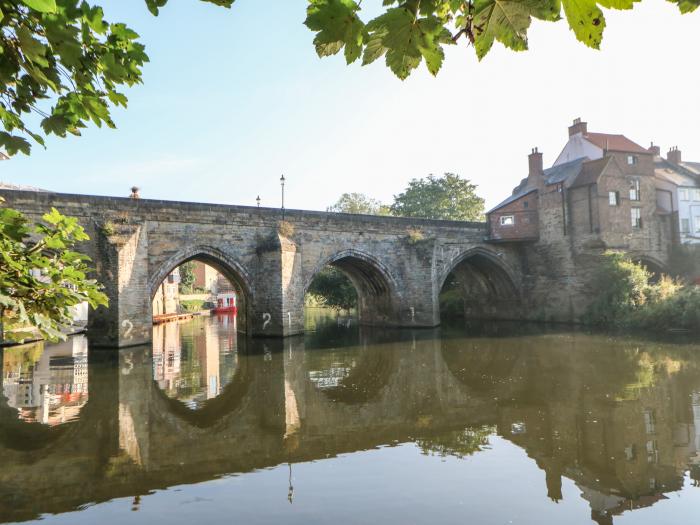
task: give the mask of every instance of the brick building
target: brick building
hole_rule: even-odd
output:
[[[581,276],[586,257],[599,255],[606,249],[619,249],[638,256],[651,270],[661,270],[666,263],[673,238],[672,220],[669,214],[658,206],[656,169],[658,161],[656,147],[646,149],[623,135],[588,132],[587,124],[578,119],[569,127],[568,140],[552,167],[544,169],[541,151],[535,149],[529,154],[529,173],[513,191],[512,195],[488,212],[489,238],[491,242],[527,243],[558,248],[560,258],[569,259],[569,274]]]

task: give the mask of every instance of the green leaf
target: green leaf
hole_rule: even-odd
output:
[[[358,16],[359,6],[354,0],[311,0],[307,10],[307,17],[304,23],[310,29],[317,32],[314,42],[318,56],[322,57],[337,54],[344,46],[346,60],[349,65],[360,57],[365,36],[365,26]]]
[[[438,18],[434,16],[419,18],[407,8],[393,8],[370,22],[367,26],[369,37],[362,64],[369,64],[386,53],[386,63],[397,76],[403,80],[425,59],[427,67],[432,74],[436,75],[440,68],[444,59],[444,52],[441,45],[452,43],[451,36],[449,32]]]
[[[33,9],[39,12],[46,13],[55,13],[57,10],[56,0],[21,0],[24,4]]]
[[[672,3],[677,4],[681,13],[689,13],[695,11],[700,5],[700,0],[668,0]]]
[[[565,14],[571,28],[574,32],[578,40],[592,48],[599,49],[602,41],[603,33],[606,23],[602,12],[598,6],[595,0],[562,0]]]

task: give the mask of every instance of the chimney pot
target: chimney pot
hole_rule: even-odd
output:
[[[654,144],[652,141],[651,144],[648,150],[651,153],[655,156],[660,156],[660,151],[661,151],[659,146]]]
[[[667,154],[667,160],[672,163],[678,165],[682,162],[682,157],[681,150],[679,150],[677,146],[675,146],[671,148]]]
[[[576,118],[573,122],[573,124],[568,128],[569,132],[569,137],[573,136],[580,133],[585,135],[587,132],[587,123],[582,121],[581,118]]]

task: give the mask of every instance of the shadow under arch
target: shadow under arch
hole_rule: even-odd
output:
[[[667,267],[664,263],[653,257],[646,255],[640,255],[630,254],[631,259],[637,264],[642,266],[651,274],[650,281],[651,283],[655,283],[659,281],[663,275],[668,275],[668,271]]]
[[[449,267],[443,272],[438,281],[439,285],[438,294],[442,292],[450,277],[454,277],[450,283],[458,287],[462,295],[465,318],[518,319],[522,317],[521,309],[521,296],[520,289],[516,284],[518,280],[515,273],[497,252],[481,247],[476,247],[464,252],[454,259]]]
[[[158,288],[165,278],[176,268],[189,261],[195,260],[203,262],[212,267],[228,279],[241,296],[243,300],[243,308],[239,307],[239,311],[244,313],[243,322],[238,325],[241,331],[248,331],[249,325],[252,318],[251,311],[253,299],[253,279],[247,270],[236,260],[221,250],[212,246],[198,245],[180,250],[165,261],[151,275],[148,281],[151,301],[155,296]]]
[[[305,282],[303,293],[306,294],[315,276],[327,266],[331,266],[338,269],[346,275],[356,289],[358,297],[358,316],[360,324],[383,325],[398,323],[396,302],[398,291],[397,285],[388,268],[377,258],[365,252],[354,249],[347,249],[336,253],[324,260],[316,266]]]
[[[171,398],[160,388],[155,380],[151,380],[151,386],[157,400],[164,404],[167,412],[177,417],[192,426],[199,428],[209,428],[213,426],[225,416],[238,410],[249,393],[252,381],[252,372],[247,359],[241,359],[233,378],[229,384],[225,386],[221,394],[204,402],[203,407],[196,410],[192,410],[179,400]]]

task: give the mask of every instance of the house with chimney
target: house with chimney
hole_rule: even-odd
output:
[[[657,205],[660,212],[672,216],[674,241],[681,244],[695,244],[700,245],[700,162],[683,162],[681,151],[677,146],[670,149],[665,159],[660,156],[660,149],[652,145],[655,155],[655,172],[657,191]]]
[[[655,271],[664,265],[668,256],[671,239],[671,217],[658,213],[657,200],[655,152],[643,147],[621,134],[597,133],[588,131],[586,122],[576,119],[568,130],[568,139],[552,166],[544,169],[542,152],[533,149],[528,158],[528,174],[513,191],[511,195],[487,213],[490,242],[557,244],[574,267],[587,255],[595,256],[605,249],[620,249],[633,255],[637,253],[645,255],[639,258]]]

